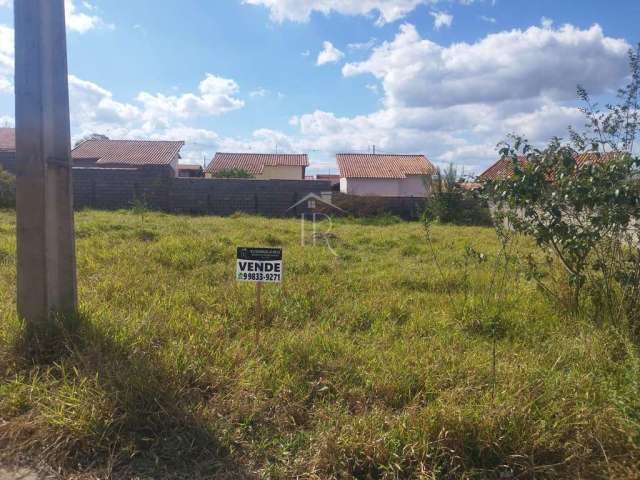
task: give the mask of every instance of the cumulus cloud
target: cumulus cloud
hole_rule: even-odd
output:
[[[245,0],[244,3],[263,6],[269,9],[272,20],[280,23],[285,21],[304,22],[309,20],[312,13],[316,12],[327,15],[334,13],[349,15],[369,15],[375,12],[378,16],[376,23],[381,25],[395,21],[402,18],[412,11],[419,5],[425,3],[433,3],[433,0]]]
[[[489,35],[472,44],[465,43],[443,46],[422,38],[413,25],[402,25],[394,40],[376,47],[365,61],[344,65],[343,75],[371,75],[380,80],[385,98],[383,108],[372,114],[344,117],[320,110],[291,118],[291,125],[297,129],[294,144],[307,149],[327,152],[348,151],[366,151],[374,143],[380,151],[399,152],[423,152],[440,165],[450,162],[468,165],[479,171],[495,159],[497,143],[509,133],[520,133],[535,143],[547,142],[552,136],[566,135],[568,125],[581,127],[584,122],[581,112],[572,105],[577,83],[583,84],[596,95],[613,90],[623,82],[627,74],[626,55],[629,45],[623,40],[606,37],[598,25],[582,30],[567,24],[557,29],[550,25]]]
[[[105,130],[110,130],[114,128],[125,129],[134,128],[135,124],[141,120],[142,111],[137,106],[116,101],[111,92],[92,82],[80,79],[73,75],[69,75],[70,106],[72,125],[72,129],[85,131],[90,130],[86,133],[97,132],[104,133]]]
[[[338,49],[329,41],[325,41],[323,44],[323,50],[319,54],[317,60],[317,65],[322,65],[330,63],[335,63],[340,61],[345,56],[343,52]]]
[[[113,25],[106,23],[100,16],[95,13],[97,10],[94,5],[87,1],[83,1],[78,3],[74,0],[65,0],[65,9],[66,25],[68,30],[80,33],[85,33],[93,29],[101,27],[108,28],[113,28]],[[11,7],[14,1],[10,0],[0,0],[0,8],[5,7]]]
[[[548,25],[491,34],[475,42],[444,46],[421,37],[414,26],[401,25],[395,38],[373,48],[364,61],[345,65],[342,72],[346,76],[358,75],[374,77],[377,81],[363,82],[373,93],[377,87],[385,100],[378,111],[366,115],[344,116],[320,110],[300,114],[290,119],[291,133],[266,128],[260,129],[245,137],[226,137],[206,128],[196,128],[189,123],[197,117],[218,115],[244,107],[238,84],[232,80],[208,74],[193,93],[174,94],[142,92],[132,101],[119,101],[110,91],[92,82],[70,76],[72,123],[75,138],[93,132],[104,133],[113,138],[183,139],[188,142],[183,154],[186,160],[200,163],[218,150],[275,151],[321,151],[327,161],[338,151],[367,151],[374,143],[381,152],[423,152],[434,162],[444,164],[451,162],[471,166],[478,172],[496,158],[495,144],[511,132],[523,134],[537,143],[565,133],[568,125],[581,126],[584,122],[579,111],[570,101],[574,100],[576,84],[581,83],[595,95],[615,89],[623,82],[627,74],[626,52],[629,46],[625,41],[605,36],[598,25],[583,30],[566,24],[558,28]],[[0,26],[0,78],[12,83],[13,59],[13,30]],[[248,96],[261,96],[258,88]]]
[[[375,46],[377,42],[377,40],[374,36],[367,41],[365,42],[349,43],[347,47],[351,50],[369,50]]]
[[[90,30],[100,27],[107,27],[111,29],[112,25],[108,24],[99,16],[88,12],[95,12],[95,7],[88,2],[84,1],[80,3],[80,7],[72,0],[65,0],[65,5],[66,23],[69,30],[80,33],[84,33]]]
[[[151,124],[160,125],[168,125],[174,118],[185,119],[203,115],[214,116],[242,108],[244,105],[244,101],[236,97],[239,87],[235,81],[210,74],[207,74],[204,80],[200,82],[197,93],[186,93],[178,96],[172,95],[166,95],[159,93],[154,95],[147,92],[141,92],[136,99],[143,105],[145,121]]]
[[[279,151],[320,151],[321,162],[324,167],[333,167],[331,154],[341,151],[368,151],[373,144],[382,152],[423,152],[437,164],[444,165],[452,161],[478,173],[495,159],[497,142],[511,132],[523,134],[536,143],[547,141],[552,136],[565,134],[567,125],[581,126],[583,121],[580,111],[570,104],[563,104],[564,100],[574,99],[575,84],[586,79],[583,71],[594,72],[597,65],[608,65],[609,74],[592,79],[591,87],[601,92],[619,85],[626,75],[625,56],[628,45],[622,41],[605,37],[598,27],[582,30],[569,27],[503,32],[511,42],[500,42],[490,35],[474,44],[443,47],[431,42],[425,55],[423,39],[416,35],[412,38],[402,38],[413,29],[403,25],[395,40],[377,47],[365,62],[369,65],[357,74],[370,74],[380,79],[386,101],[382,109],[367,115],[343,116],[320,110],[290,118],[291,134],[267,128],[257,130],[247,137],[223,137],[209,130],[192,129],[186,126],[155,127],[151,138],[186,138],[189,144],[185,150],[185,158],[197,161],[220,150],[268,152]],[[560,65],[569,58],[579,58],[583,62],[563,71],[569,80],[553,75],[548,78],[536,77],[539,85],[530,85],[521,91],[527,93],[516,97],[507,94],[513,83],[522,82],[532,72],[527,64],[512,66],[508,60],[517,53],[528,58],[541,48],[546,56],[556,51],[546,45],[554,40],[559,46],[559,52],[544,65]],[[507,72],[493,71],[496,67],[484,70],[481,62],[463,66],[483,50],[492,46],[495,57],[506,57],[501,69],[511,69]],[[449,98],[443,101],[399,80],[408,73],[416,84],[426,83]],[[452,78],[441,78],[423,65],[436,57]],[[550,37],[527,43],[529,37],[542,32]],[[462,95],[464,84],[475,86],[471,93]],[[389,65],[373,68],[373,64],[378,61]],[[345,75],[356,74],[345,67]],[[350,68],[361,68],[363,64],[353,64]],[[137,133],[143,133],[148,126],[143,126]],[[416,90],[421,95],[409,95]],[[501,95],[495,94],[500,90],[506,91]],[[494,92],[487,96],[486,89]]]
[[[0,93],[13,93],[14,48],[14,30],[1,24],[0,26]]]
[[[438,30],[443,27],[451,27],[453,20],[453,15],[443,12],[431,11],[430,14],[434,20],[434,29]]]
[[[404,23],[393,41],[387,42],[376,48],[366,61],[344,65],[343,72],[345,76],[371,74],[382,80],[389,105],[437,106],[471,103],[493,103],[507,100],[546,96],[560,101],[575,97],[576,84],[580,83],[593,93],[600,93],[623,77],[627,70],[626,55],[630,45],[625,41],[604,36],[601,26],[595,25],[585,31],[567,24],[559,29],[532,27],[526,30],[513,30],[489,35],[473,44],[461,43],[443,46],[421,37],[414,25]]]
[[[262,87],[258,88],[259,89],[254,90],[249,93],[250,97],[254,98],[257,97],[264,97],[268,95],[269,93],[270,92],[266,89]]]

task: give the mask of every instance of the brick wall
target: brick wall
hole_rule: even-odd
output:
[[[143,199],[150,209],[184,213],[228,215],[238,211],[269,216],[285,216],[301,213],[303,208],[288,210],[292,205],[310,193],[319,193],[330,190],[329,181],[275,180],[264,181],[257,180],[190,178],[177,178],[167,176],[165,172],[148,170],[90,168],[73,168],[75,208],[117,209],[130,208],[135,199]]]

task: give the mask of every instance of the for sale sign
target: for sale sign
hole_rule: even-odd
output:
[[[266,283],[278,283],[282,282],[282,248],[266,248],[238,247],[237,252],[237,263],[236,280],[243,282]]]

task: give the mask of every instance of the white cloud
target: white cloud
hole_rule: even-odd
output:
[[[80,79],[70,74],[69,79],[70,105],[72,129],[97,131],[103,134],[106,129],[117,128],[132,128],[142,119],[142,111],[136,106],[115,101],[111,92],[92,82]]]
[[[486,22],[494,24],[497,22],[496,18],[484,15],[482,15],[481,14],[480,19]]]
[[[342,69],[345,75],[370,74],[381,80],[385,98],[383,109],[368,115],[340,117],[330,112],[318,111],[293,117],[290,123],[298,132],[290,141],[300,149],[328,152],[347,151],[366,151],[374,143],[381,152],[423,152],[440,165],[450,162],[472,166],[477,173],[497,156],[495,145],[509,133],[520,133],[535,143],[547,142],[553,135],[566,136],[569,124],[579,128],[584,124],[581,112],[572,105],[577,84],[582,83],[596,95],[611,91],[620,85],[627,74],[626,55],[629,46],[625,41],[606,37],[598,25],[583,30],[567,25],[557,29],[534,27],[489,35],[473,44],[456,44],[446,47],[422,38],[412,25],[403,25],[395,39],[378,46],[364,62],[348,64]]]
[[[305,22],[309,20],[313,11],[327,15],[334,13],[349,15],[367,15],[377,12],[378,16],[376,23],[381,25],[395,21],[402,18],[412,11],[420,4],[433,2],[433,0],[243,0],[247,4],[264,6],[270,10],[271,19],[276,22],[290,21]]]
[[[129,102],[120,101],[108,90],[92,82],[70,77],[73,138],[92,132],[104,133],[113,138],[183,139],[188,142],[183,152],[184,160],[200,163],[218,150],[279,151],[320,151],[328,163],[332,153],[339,151],[367,151],[372,143],[385,152],[421,152],[440,165],[451,162],[473,166],[478,172],[496,157],[495,144],[511,132],[523,134],[535,142],[544,142],[552,136],[566,134],[566,125],[581,126],[584,122],[578,110],[568,101],[574,99],[576,83],[581,83],[596,95],[617,88],[627,75],[626,54],[629,45],[622,40],[606,37],[598,25],[584,30],[569,26],[534,27],[489,35],[471,44],[463,43],[444,46],[422,38],[412,25],[402,25],[395,39],[373,48],[365,61],[344,65],[343,75],[371,75],[379,80],[366,83],[366,88],[384,95],[384,102],[379,110],[368,115],[342,116],[319,110],[290,118],[293,134],[265,128],[257,130],[247,137],[225,137],[212,130],[195,127],[189,124],[195,117],[220,114],[244,107],[236,81],[208,74],[193,93],[143,93]],[[0,78],[12,82],[13,54],[13,30],[0,26]],[[249,96],[260,97],[262,89],[255,89]]]
[[[14,56],[14,30],[1,24],[0,27],[0,94],[5,93],[13,94]]]
[[[469,103],[488,103],[545,96],[558,100],[574,99],[578,82],[594,93],[600,93],[606,88],[618,82],[627,72],[626,55],[630,45],[625,41],[604,36],[601,27],[597,25],[583,31],[568,24],[557,30],[532,27],[524,31],[515,29],[510,31],[492,34],[472,44],[460,43],[446,47],[422,38],[413,25],[403,24],[394,40],[375,48],[369,59],[359,63],[350,63],[343,67],[344,76],[371,74],[383,81],[388,105],[431,106],[444,106]]]
[[[217,144],[220,151],[238,151],[243,152],[250,151],[258,153],[272,153],[276,151],[283,152],[296,152],[300,151],[301,145],[298,141],[279,131],[264,128],[254,131],[251,137],[247,138],[220,138]]]
[[[254,98],[257,97],[264,97],[268,95],[269,93],[270,92],[266,89],[262,87],[258,88],[259,89],[254,90],[249,93],[250,97]]]
[[[550,139],[554,136],[558,136],[566,133],[567,127],[571,125],[580,129],[585,122],[583,113],[578,108],[558,105],[551,103],[541,105],[540,109],[530,112],[520,112],[504,120],[504,128],[506,132],[514,132],[535,140],[542,141],[546,141]]]
[[[328,63],[332,63],[339,62],[345,56],[343,52],[338,49],[329,41],[325,41],[323,44],[323,50],[319,54],[317,60],[317,65],[323,65]]]
[[[239,87],[237,83],[233,80],[220,77],[211,74],[207,74],[204,80],[199,83],[199,93],[188,93],[177,96],[173,95],[165,95],[160,93],[153,95],[147,92],[141,92],[136,99],[143,105],[145,122],[156,125],[169,125],[173,119],[186,119],[202,115],[213,116],[218,115],[242,108],[245,102],[236,97]]]
[[[443,27],[451,27],[453,20],[453,15],[443,12],[431,11],[430,14],[434,19],[434,29],[438,30]]]
[[[113,25],[106,23],[99,15],[93,14],[98,10],[94,5],[87,1],[81,1],[79,8],[75,0],[65,0],[65,9],[66,25],[68,30],[80,33],[84,33],[90,30],[100,27],[113,28]],[[12,6],[13,0],[0,0],[0,8],[4,7],[8,8]]]
[[[93,12],[97,9],[93,5],[85,1],[81,2],[82,7],[80,9],[73,0],[65,0],[66,23],[69,30],[80,33],[84,33],[95,28],[102,27],[113,28],[113,26],[104,22],[102,18],[97,15],[92,14],[81,11],[83,9],[89,12]]]
[[[4,115],[0,116],[0,127],[14,127],[15,125],[15,119],[12,117],[7,115]]]
[[[351,50],[369,50],[375,46],[377,42],[377,38],[373,37],[368,40],[369,41],[358,43],[352,43],[348,44],[348,48]]]

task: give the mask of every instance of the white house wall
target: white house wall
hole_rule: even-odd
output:
[[[404,179],[378,179],[341,178],[340,185],[340,191],[345,194],[364,196],[401,197],[424,197],[428,194],[425,185],[425,177],[421,176],[410,176]]]

